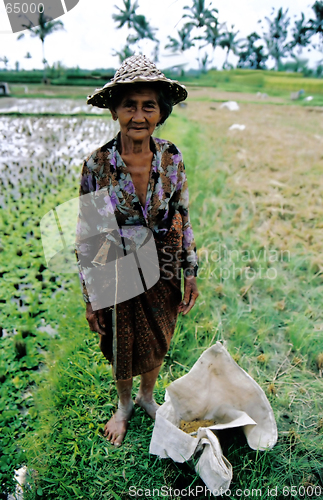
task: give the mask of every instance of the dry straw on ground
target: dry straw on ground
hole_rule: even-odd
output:
[[[215,89],[190,90],[187,109],[179,112],[186,114],[188,118],[206,125],[211,147],[222,150],[225,161],[221,167],[229,174],[229,183],[233,189],[244,193],[246,205],[254,212],[253,225],[259,236],[273,244],[276,248],[292,252],[294,247],[303,246],[312,256],[314,265],[320,274],[323,270],[323,176],[318,174],[323,171],[323,113],[313,113],[310,108],[291,105],[280,105],[281,98],[276,98],[277,104],[242,102],[253,97],[249,95],[239,94],[240,110],[233,112],[220,108],[220,103],[213,104],[212,99],[234,99],[234,94],[219,92]],[[247,126],[244,131],[228,131],[229,127],[237,121]],[[239,220],[243,219],[243,213],[239,212]],[[196,101],[202,97],[205,101]]]

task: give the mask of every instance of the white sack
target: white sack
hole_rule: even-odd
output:
[[[234,124],[229,127],[229,130],[239,130],[243,131],[246,127],[245,125],[241,124]]]
[[[195,468],[208,488],[214,492],[228,489],[232,477],[232,466],[222,454],[222,450],[218,439],[211,429],[215,430],[237,427],[242,427],[250,448],[263,450],[274,446],[277,440],[277,428],[272,409],[262,389],[244,370],[240,368],[219,341],[203,353],[188,374],[171,383],[166,390],[165,403],[158,409],[150,446],[150,453],[163,458],[170,458],[177,462],[184,462],[193,457],[195,453],[204,448]],[[215,425],[205,428],[199,428],[196,438],[180,430],[179,426],[182,419],[186,421],[201,420],[215,420]]]
[[[231,111],[236,111],[240,109],[240,108],[237,102],[235,101],[227,101],[229,102],[225,102],[220,105],[220,108],[226,108]]]

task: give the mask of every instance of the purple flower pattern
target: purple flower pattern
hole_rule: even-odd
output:
[[[188,226],[183,232],[183,246],[186,251],[191,245],[194,238],[193,232],[191,226]]]
[[[178,165],[176,164],[172,164],[174,165],[169,165],[167,168],[167,177],[169,177],[172,183],[172,184],[176,185],[177,181],[178,173]]]
[[[135,189],[131,179],[129,175],[129,178],[125,179],[123,186],[123,188],[128,194],[133,194],[135,193]],[[122,188],[120,185],[121,189],[123,189]]]
[[[82,170],[80,186],[80,196],[89,192],[104,188],[108,190],[109,195],[104,198],[106,205],[100,210],[101,215],[110,215],[114,213],[118,226],[134,225],[150,227],[157,239],[163,238],[168,231],[170,226],[171,218],[175,212],[179,212],[182,218],[183,236],[182,268],[196,275],[197,269],[197,257],[194,237],[188,210],[188,189],[184,166],[181,153],[172,143],[163,139],[152,137],[155,148],[148,185],[146,200],[144,206],[140,204],[131,176],[117,148],[118,135],[105,146],[95,151],[84,161]],[[82,283],[84,300],[89,301],[81,274],[80,279]],[[76,251],[77,263],[81,267],[80,256]],[[93,178],[96,182],[93,186]]]
[[[92,192],[96,189],[95,188],[93,184],[93,174],[89,174],[81,177],[81,188],[86,192]]]

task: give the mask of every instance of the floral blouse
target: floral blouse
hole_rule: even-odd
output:
[[[96,150],[84,161],[81,174],[79,196],[105,188],[109,196],[105,197],[106,205],[99,211],[102,216],[114,214],[119,227],[131,225],[132,229],[136,226],[145,226],[151,229],[155,239],[162,241],[171,226],[173,216],[177,213],[181,214],[183,239],[181,261],[185,276],[192,275],[197,276],[198,262],[194,237],[189,215],[189,196],[186,173],[181,152],[176,146],[167,140],[151,137],[150,146],[153,153],[153,158],[148,185],[145,206],[141,204],[135,190],[131,175],[121,156],[120,131],[112,140]],[[85,302],[89,302],[89,298],[86,288],[82,268],[93,265],[91,254],[91,241],[84,240],[77,245],[75,250],[81,283]],[[114,240],[111,235],[105,233],[105,238]]]

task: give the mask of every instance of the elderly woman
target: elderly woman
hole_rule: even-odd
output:
[[[126,59],[111,81],[88,98],[88,103],[103,108],[109,108],[114,120],[119,122],[120,131],[112,140],[92,153],[84,162],[81,176],[80,197],[92,193],[99,194],[103,188],[108,195],[109,213],[115,217],[120,233],[128,226],[150,230],[153,235],[152,239],[157,251],[159,276],[154,285],[126,300],[116,300],[114,304],[100,308],[88,292],[85,274],[92,266],[117,260],[118,239],[108,231],[99,237],[100,251],[94,237],[75,246],[86,309],[86,317],[91,330],[100,333],[100,347],[104,355],[112,364],[119,398],[118,409],[105,426],[105,437],[117,447],[122,443],[133,408],[131,393],[133,376],[141,375],[140,387],[135,402],[154,419],[158,406],[153,397],[153,390],[164,357],[168,350],[179,313],[186,315],[192,308],[198,295],[196,282],[197,268],[196,249],[188,209],[188,186],[182,156],[178,148],[169,141],[158,139],[152,136],[155,128],[165,122],[173,106],[187,97],[186,88],[177,82],[166,78],[146,56],[139,55]],[[182,301],[181,282],[182,272],[184,276],[184,296]],[[116,243],[112,251],[111,242]]]

